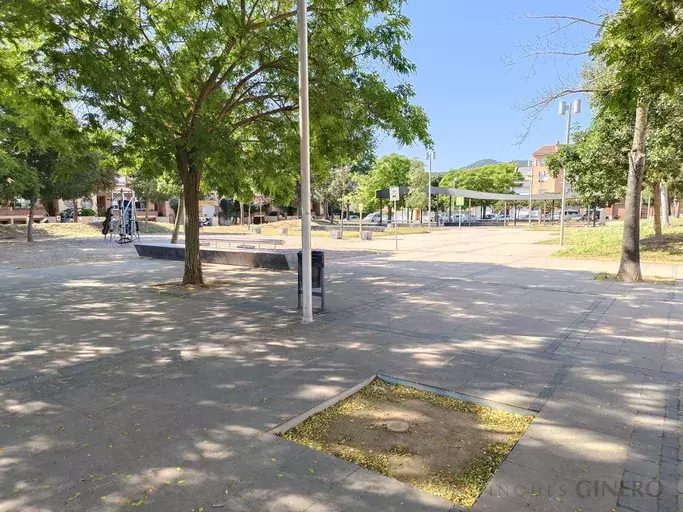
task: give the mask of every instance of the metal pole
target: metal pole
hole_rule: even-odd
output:
[[[529,228],[531,228],[532,221],[531,217],[532,205],[532,201],[533,179],[533,159],[532,161],[532,166],[530,182],[529,197],[529,205],[528,220]]]
[[[461,228],[462,214],[462,208],[463,207],[459,206],[459,228]]]
[[[359,209],[360,209],[359,222],[359,238],[361,238],[362,234],[362,230],[363,210],[363,206],[361,205]]]
[[[560,246],[564,246],[564,227],[566,203],[566,169],[563,169],[562,173],[562,185],[560,227]],[[570,103],[567,110],[568,112],[567,124],[566,133],[566,144],[569,145],[570,141],[570,133],[572,114],[572,109]]]
[[[452,220],[453,201],[453,195],[451,195],[450,199],[449,218],[449,222],[453,221]],[[453,188],[455,188],[456,183],[456,179],[454,176],[453,183]]]
[[[340,215],[341,235],[340,235],[343,240],[344,220],[344,198],[342,194],[341,202]]]
[[[468,214],[471,220],[472,215],[471,208],[471,198],[468,198]]]
[[[394,201],[394,219],[395,239],[395,250],[398,251],[398,245],[397,232],[397,228],[396,213],[397,201]]]
[[[431,232],[431,183],[432,161],[432,154],[430,151],[429,156],[429,171],[428,180],[429,178],[428,187],[428,232],[432,233]]]
[[[311,222],[310,165],[310,139],[309,116],[308,65],[307,16],[307,0],[297,0],[298,39],[299,49],[299,113],[300,135],[301,185],[302,221],[302,277],[303,281],[302,292],[303,305],[302,323],[313,323],[312,304],[312,274],[311,243]]]
[[[508,223],[507,222],[507,202],[505,199],[504,204],[504,211],[503,215],[504,215],[503,219],[504,221],[503,226],[506,227],[507,227]]]

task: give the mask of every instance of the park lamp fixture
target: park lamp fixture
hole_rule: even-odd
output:
[[[577,99],[572,102],[565,102],[563,101],[559,103],[559,115],[564,115],[568,113],[571,107],[574,114],[581,114],[581,99]]]

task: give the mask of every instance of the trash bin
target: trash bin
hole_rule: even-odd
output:
[[[312,282],[313,296],[320,297],[321,301],[320,311],[324,312],[324,252],[315,250],[311,252],[311,278]],[[302,271],[302,251],[297,252],[298,262],[298,309],[302,309],[303,280]]]

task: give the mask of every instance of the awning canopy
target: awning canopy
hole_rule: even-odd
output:
[[[473,199],[477,199],[491,201],[518,201],[516,202],[528,201],[531,197],[527,194],[505,194],[493,193],[454,188],[435,187],[431,186],[432,195],[457,196]],[[562,198],[561,194],[533,194],[530,199],[534,201],[559,200]],[[389,199],[389,189],[384,189],[376,191],[376,198],[381,199]],[[399,187],[399,197],[403,198],[410,192],[410,187]],[[566,195],[567,200],[573,198],[573,194],[570,193]]]

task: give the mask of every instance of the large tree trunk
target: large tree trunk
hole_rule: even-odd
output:
[[[183,192],[181,191],[179,198],[176,218],[172,235],[171,240],[171,244],[176,244],[178,239],[179,231],[180,226],[183,225],[184,221],[185,213]]]
[[[656,238],[660,238],[662,235],[662,218],[661,214],[662,210],[661,205],[661,199],[660,182],[656,180],[652,185],[653,192],[654,198],[654,229]]]
[[[665,228],[670,226],[669,212],[670,204],[668,192],[667,188],[666,183],[662,181],[660,186],[661,192],[661,210],[662,224]]]
[[[78,210],[78,201],[79,200],[75,199],[73,201],[73,221],[74,223],[78,223],[79,219]]]
[[[34,219],[35,203],[35,199],[30,198],[30,202],[28,222],[27,231],[27,242],[34,242],[33,233]]]
[[[676,197],[674,201],[675,201],[675,217],[678,218],[680,217],[681,197]]]
[[[58,214],[58,209],[57,204],[56,206],[57,201],[52,201],[48,200],[44,202],[44,207],[48,216],[53,217],[57,216]]]
[[[183,193],[185,201],[185,263],[182,285],[203,285],[203,276],[200,256],[199,235],[199,203],[201,173],[197,168],[191,151],[185,146],[176,147],[176,159],[183,186]]]
[[[637,105],[633,142],[629,157],[629,164],[624,223],[621,260],[619,270],[617,275],[620,280],[627,282],[642,282],[642,277],[640,265],[640,228],[642,183],[646,160],[646,141],[649,103],[641,100]]]

